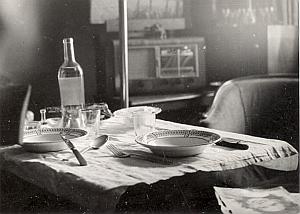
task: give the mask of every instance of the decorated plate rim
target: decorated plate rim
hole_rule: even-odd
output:
[[[164,130],[160,131],[155,131],[147,134],[143,136],[139,136],[135,138],[136,142],[147,147],[160,148],[188,148],[202,146],[206,146],[204,145],[191,145],[179,146],[181,145],[172,146],[156,145],[147,143],[156,140],[154,139],[165,138],[180,137],[189,138],[193,137],[194,138],[204,139],[207,140],[207,144],[205,145],[209,145],[217,142],[221,140],[221,136],[219,134],[208,131],[196,130]],[[214,136],[214,138],[211,143],[209,141],[211,140],[203,138],[203,134],[206,135]]]
[[[53,134],[58,133],[62,131],[67,131],[69,136],[74,136],[72,137],[78,138],[86,135],[87,133],[88,132],[84,130],[79,128],[42,128],[40,129],[32,129],[24,131],[23,140],[21,143],[22,144],[26,144],[26,140],[24,143],[24,140],[29,137],[41,135]],[[32,142],[29,144],[33,144]]]

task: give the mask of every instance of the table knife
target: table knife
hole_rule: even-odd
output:
[[[236,149],[242,150],[246,150],[250,147],[248,145],[240,143],[240,141],[239,140],[235,141],[230,141],[226,139],[224,139],[220,140],[221,141],[214,143],[218,146],[220,146]]]
[[[64,135],[60,135],[63,140],[72,151],[77,159],[80,165],[82,166],[86,166],[87,164],[87,162],[81,154],[75,147],[71,141],[63,136]]]

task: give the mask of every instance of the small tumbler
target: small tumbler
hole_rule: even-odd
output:
[[[148,111],[140,111],[133,113],[133,120],[135,135],[137,136],[141,136],[146,134],[155,130],[156,116],[156,114],[152,112]]]
[[[99,135],[100,121],[100,116],[101,110],[98,108],[87,108],[85,109],[80,109],[79,112],[81,124],[81,127],[85,129],[92,135],[94,135],[94,137],[97,137]]]

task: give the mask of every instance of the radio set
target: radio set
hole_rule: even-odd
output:
[[[206,48],[204,38],[200,37],[185,37],[181,38],[157,39],[128,39],[128,58],[129,92],[131,96],[137,95],[152,94],[189,92],[205,86],[206,82],[205,55]],[[107,50],[106,71],[106,83],[109,94],[117,96],[120,94],[121,81],[120,78],[121,69],[119,44],[119,40],[112,40]]]

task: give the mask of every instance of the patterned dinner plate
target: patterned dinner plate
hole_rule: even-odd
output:
[[[23,148],[27,151],[32,152],[51,152],[63,150],[68,148],[66,144],[64,143],[59,134],[61,132],[65,132],[68,139],[73,139],[81,137],[86,135],[88,133],[87,132],[81,129],[63,128],[43,128],[41,129],[34,129],[28,130],[24,132],[23,142],[21,144]]]
[[[217,142],[221,140],[220,135],[211,132],[194,130],[164,130],[162,131],[158,131],[152,132],[143,136],[136,137],[136,142],[150,149],[154,153],[158,155],[169,157],[181,157],[192,156],[197,155],[203,152],[205,148],[209,145]]]

